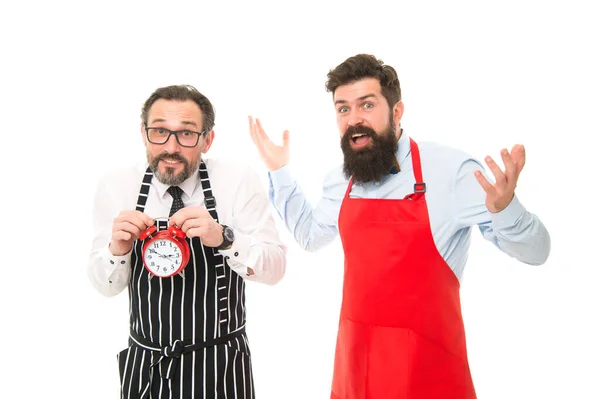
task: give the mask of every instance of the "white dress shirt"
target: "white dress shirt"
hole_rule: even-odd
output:
[[[280,240],[271,213],[271,207],[258,176],[250,169],[231,162],[215,159],[205,159],[220,224],[232,227],[235,233],[235,239],[230,249],[220,251],[231,268],[245,279],[270,284],[276,284],[284,276],[286,261],[285,257],[286,249]],[[93,219],[94,236],[88,269],[89,278],[96,289],[104,295],[111,296],[118,294],[128,285],[131,272],[131,252],[122,256],[113,256],[108,247],[111,239],[113,220],[122,210],[135,210],[143,177],[148,165],[141,165],[113,171],[103,177],[98,186],[94,204]],[[152,180],[144,213],[155,219],[167,220],[173,198],[167,192],[168,186],[161,183],[155,176]],[[204,195],[197,171],[178,186],[183,190],[182,199],[186,206],[204,205]],[[254,271],[254,275],[248,275],[248,267]]]

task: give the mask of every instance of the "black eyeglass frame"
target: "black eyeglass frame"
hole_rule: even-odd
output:
[[[175,140],[176,138],[177,143],[183,147],[190,148],[196,147],[198,145],[199,139],[201,136],[206,134],[208,132],[205,130],[200,131],[202,132],[198,132],[187,129],[174,131],[163,127],[147,127],[146,125],[145,129],[147,138],[150,143],[160,145],[167,143],[171,136],[171,135],[175,135]],[[162,142],[156,142],[151,140],[149,134],[149,129],[161,129],[169,133],[166,139]],[[196,141],[194,145],[185,145],[180,142],[177,134],[182,132],[194,133],[196,136]]]

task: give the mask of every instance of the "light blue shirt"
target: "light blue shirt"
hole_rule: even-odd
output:
[[[486,193],[473,175],[477,169],[486,174],[482,164],[462,151],[431,142],[417,142],[420,152],[423,178],[427,188],[426,197],[434,242],[442,257],[460,280],[467,260],[472,225],[478,226],[484,238],[492,243],[503,252],[527,264],[542,265],[549,256],[551,241],[547,230],[537,216],[527,211],[515,196],[505,209],[497,213],[490,213],[485,204]],[[341,165],[326,176],[323,186],[323,196],[314,209],[286,166],[269,173],[270,183],[270,200],[296,240],[305,250],[316,251],[334,240],[338,233],[338,219],[340,209],[348,184]],[[349,197],[356,198],[401,199],[414,191],[414,179],[409,136],[404,132],[400,138],[396,156],[400,167],[400,173],[387,175],[379,182],[353,186]]]

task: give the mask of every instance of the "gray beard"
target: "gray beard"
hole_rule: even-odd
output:
[[[194,166],[182,157],[176,154],[169,155],[167,154],[162,154],[152,159],[148,159],[149,166],[157,179],[162,183],[169,186],[177,186],[179,185],[188,178],[199,168],[200,158]],[[180,160],[184,165],[184,169],[176,175],[173,168],[166,167],[164,174],[159,169],[158,164],[160,160],[166,158],[170,158]]]
[[[153,171],[156,178],[162,183],[169,186],[177,186],[190,177],[190,173],[186,170],[184,170],[178,174],[174,174],[173,169],[167,167],[165,173],[160,172],[159,168],[153,169],[151,168]]]

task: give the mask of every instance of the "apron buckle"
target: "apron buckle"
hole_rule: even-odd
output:
[[[414,192],[417,193],[425,193],[426,191],[426,183],[422,182],[419,182],[414,184]]]

